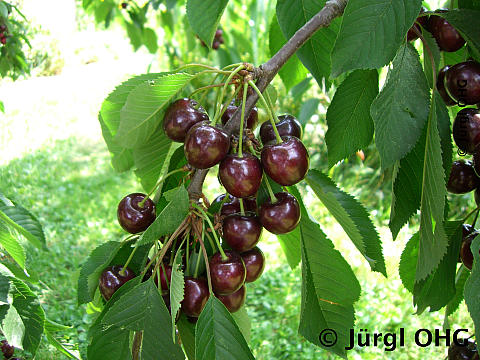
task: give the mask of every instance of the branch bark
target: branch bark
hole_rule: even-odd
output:
[[[315,32],[321,28],[328,27],[333,19],[342,15],[347,4],[348,0],[328,0],[322,10],[313,17],[291,37],[279,51],[267,62],[256,69],[256,73],[259,74],[256,84],[260,91],[263,92],[277,74],[280,69],[290,58],[302,46],[312,37]],[[191,198],[196,200],[201,196],[203,183],[208,172],[208,168],[204,170],[196,170],[188,189]],[[241,113],[240,106],[224,127],[224,130],[230,135],[238,133],[240,125],[240,119]],[[254,93],[247,98],[245,106],[245,117],[249,114],[259,99],[258,94]]]

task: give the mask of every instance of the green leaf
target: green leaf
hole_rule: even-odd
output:
[[[471,275],[466,282],[465,286],[464,295],[468,310],[471,316],[475,326],[476,332],[476,337],[478,338],[480,334],[480,238],[478,235],[473,241],[471,245],[471,250],[474,256],[474,261]]]
[[[413,294],[414,290],[415,282],[416,265],[418,256],[419,233],[417,232],[410,238],[405,247],[401,255],[399,266],[399,274],[402,282],[404,286],[407,290]]]
[[[340,160],[346,158],[360,149],[367,147],[370,143],[373,136],[374,126],[373,121],[370,115],[370,108],[373,101],[378,94],[378,74],[377,70],[356,70],[347,77],[338,88],[327,111],[326,117],[328,128],[325,137],[328,150],[328,157],[329,167],[331,167]]]
[[[311,98],[305,101],[304,101],[300,109],[300,112],[298,116],[298,120],[302,126],[304,128],[307,123],[313,115],[315,115],[318,111],[318,107],[320,103],[320,100],[316,98]]]
[[[98,287],[98,281],[102,272],[108,265],[122,246],[121,242],[110,241],[99,246],[91,252],[81,269],[78,281],[77,293],[78,305],[92,301],[94,297],[94,294]]]
[[[250,342],[251,336],[251,322],[247,312],[245,306],[242,306],[239,310],[231,314],[236,323],[245,339],[248,342],[246,343]]]
[[[420,314],[428,307],[430,307],[430,312],[436,311],[446,306],[451,299],[455,296],[455,278],[458,259],[462,238],[462,221],[452,221],[445,223],[444,227],[449,241],[447,253],[443,258],[437,268],[425,280],[415,283],[414,290],[414,303],[417,307],[417,313]]]
[[[477,1],[479,0],[458,0],[458,4],[459,8],[475,10],[480,10],[480,2]]]
[[[423,28],[422,29],[422,33],[426,44],[428,47],[427,49],[425,45],[422,41],[423,49],[423,65],[426,78],[430,88],[433,88],[433,78],[432,65],[430,55],[434,55],[433,56],[435,67],[434,69],[435,75],[438,74],[439,67],[441,54],[438,46],[435,39],[431,33]]]
[[[464,298],[464,292],[465,284],[471,273],[463,266],[458,269],[455,280],[455,285],[456,291],[455,296],[451,299],[446,308],[445,314],[446,318],[456,312]]]
[[[377,271],[386,276],[386,270],[382,250],[381,241],[375,228],[369,217],[369,215],[363,206],[354,198],[350,195],[340,190],[330,178],[317,170],[310,170],[305,179],[320,200],[339,223],[357,248],[369,263],[372,270]]]
[[[169,359],[175,360],[178,359],[184,360],[184,356],[180,347],[171,341],[170,337],[172,330],[170,322],[170,315],[152,279],[138,285],[126,293],[120,298],[116,302],[107,312],[104,317],[102,322],[107,325],[137,331],[143,330],[143,344],[140,357],[144,360],[151,360],[158,359],[158,353],[169,354]]]
[[[365,0],[363,1],[349,1],[345,9],[341,26],[332,54],[332,77],[334,78],[347,71],[358,69],[373,69],[380,68],[386,65],[392,60],[403,41],[408,30],[412,26],[420,11],[422,0]]]
[[[165,193],[165,196],[169,202],[157,217],[153,223],[147,228],[138,241],[137,244],[142,245],[153,242],[163,236],[168,234],[172,234],[186,217],[188,213],[190,204],[188,194],[184,186],[180,186],[179,188],[171,190]]]
[[[28,211],[19,205],[17,204],[14,206],[0,206],[0,221],[2,221],[8,226],[13,228],[26,238],[27,240],[40,249],[45,249],[46,247],[45,238],[42,227],[38,220]]]
[[[187,73],[171,73],[162,75],[154,80],[143,82],[135,87],[128,96],[125,104],[120,112],[120,124],[114,139],[122,146],[129,149],[137,147],[145,143],[150,138],[161,122],[163,113],[166,107],[179,91],[183,89],[194,76]]]
[[[184,274],[181,268],[182,264],[182,252],[181,250],[176,253],[172,267],[170,287],[170,303],[171,315],[172,337],[174,343],[176,338],[175,333],[175,320],[179,311],[181,307],[181,303],[184,298]]]
[[[328,78],[331,71],[331,64],[330,55],[333,48],[340,24],[340,19],[334,19],[328,27],[317,30],[314,34],[297,52],[297,56],[312,74],[321,88],[322,87],[324,78],[328,89],[329,85]],[[294,34],[298,30],[323,8],[326,2],[325,0],[277,0],[276,13],[278,22],[285,38],[290,39]]]
[[[129,170],[134,164],[132,150],[121,147],[113,138],[102,117],[101,113],[99,113],[98,116],[102,132],[102,135],[112,158],[111,160],[113,168],[118,172],[123,172]]]
[[[143,187],[148,193],[152,190],[159,178],[161,172],[170,152],[171,146],[176,146],[165,134],[161,126],[159,127],[147,142],[141,145],[133,150],[133,158],[137,169],[135,172],[140,179]]]
[[[5,113],[5,107],[3,101],[0,101],[0,112]]]
[[[180,317],[177,323],[177,326],[182,343],[184,349],[187,356],[188,360],[195,360],[195,331],[196,325],[191,323],[183,313],[181,313]]]
[[[219,25],[221,18],[228,3],[228,0],[204,0],[200,1],[196,0],[188,0],[186,6],[186,10],[188,21],[194,31],[205,44],[210,48],[214,38],[215,33]]]
[[[48,343],[54,347],[60,352],[69,358],[78,359],[79,359],[79,355],[77,351],[74,352],[68,349],[61,343],[47,330],[45,330],[45,335],[48,342]]]
[[[195,351],[197,360],[226,359],[237,360],[254,359],[246,341],[242,335],[238,326],[232,316],[222,303],[214,296],[210,296],[198,320],[196,327],[196,338]]]
[[[114,326],[109,327],[97,327],[91,332],[93,333],[92,340],[87,349],[87,360],[131,360],[132,356],[131,351],[129,346],[130,342],[130,331],[125,329]]]
[[[357,301],[360,295],[360,286],[353,272],[348,264],[338,251],[334,249],[333,245],[316,223],[309,219],[306,210],[302,204],[302,218],[300,224],[302,239],[302,301],[300,317],[299,333],[315,345],[323,347],[346,359],[345,347],[349,344],[349,333],[354,324],[354,312],[353,303]],[[326,348],[319,342],[319,336],[324,329],[333,329],[337,335],[337,343],[331,347]]]
[[[143,38],[145,46],[146,46],[150,53],[154,54],[157,52],[158,48],[158,39],[156,34],[154,30],[150,28],[144,28],[143,31]]]
[[[425,279],[438,265],[447,251],[448,241],[443,224],[446,191],[445,184],[445,172],[442,165],[441,143],[438,129],[437,110],[436,102],[440,101],[438,95],[434,94],[426,131],[425,159],[424,161],[421,202],[419,254],[416,271],[416,282]]]
[[[287,261],[289,265],[292,270],[296,268],[300,262],[301,258],[301,236],[300,229],[297,227],[292,231],[286,234],[280,235],[276,235],[279,242],[286,257]]]
[[[476,10],[468,9],[458,9],[443,13],[437,13],[446,19],[462,36],[466,41],[468,45],[473,52],[477,58],[480,57],[480,28],[478,25],[478,20],[480,17],[480,9]]]
[[[11,300],[9,294],[10,289],[11,285],[11,282],[8,276],[7,276],[2,273],[0,273],[0,305],[10,304]]]
[[[279,70],[279,74],[285,87],[287,92],[294,86],[303,80],[307,74],[307,70],[299,60],[297,56],[293,55]],[[270,55],[273,56],[287,41],[283,35],[276,15],[274,15],[271,21],[269,32],[269,45]]]
[[[25,251],[17,239],[15,239],[11,233],[7,229],[3,227],[2,223],[0,223],[0,244],[7,253],[17,262],[20,267],[25,268],[25,264],[26,256]]]
[[[5,315],[1,324],[0,329],[9,344],[17,348],[23,349],[23,339],[25,335],[25,326],[18,312],[14,306],[10,306],[7,311]]]
[[[380,93],[372,103],[371,114],[375,124],[375,142],[380,155],[383,168],[389,167],[396,161],[404,157],[415,145],[427,120],[430,94],[428,85],[420,63],[417,51],[408,43],[400,48],[393,62],[393,68],[389,70],[386,82]]]
[[[0,2],[0,17],[4,18],[5,20],[8,16],[8,10],[6,5],[2,2]]]

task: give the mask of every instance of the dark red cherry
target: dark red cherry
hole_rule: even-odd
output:
[[[5,45],[7,41],[6,37],[2,37],[1,39],[0,37],[0,42],[4,45]]]
[[[276,182],[281,185],[288,186],[296,184],[304,178],[309,168],[309,155],[307,150],[301,141],[295,137],[285,137],[283,142],[279,144],[271,143],[264,146],[261,153],[261,160],[264,171]]]
[[[217,29],[215,33],[215,38],[218,38],[222,36],[223,34],[223,30],[221,29]]]
[[[166,134],[172,141],[183,142],[189,129],[195,124],[201,121],[206,121],[209,119],[204,109],[193,99],[184,98],[174,101],[168,108],[165,113],[163,123],[163,128]]]
[[[467,193],[472,191],[480,185],[480,178],[476,174],[473,167],[472,162],[467,160],[457,160],[452,163],[450,174],[447,184],[447,190],[452,193],[457,194],[462,194]]]
[[[2,24],[1,26],[0,24],[0,32],[2,32],[2,33],[7,31],[7,29],[6,25]]]
[[[421,33],[421,29],[420,26],[425,27],[428,21],[428,16],[419,16],[415,21],[415,22],[412,26],[407,33],[407,41],[412,41],[418,38],[418,36],[414,28],[418,30],[417,31]],[[426,8],[422,6],[422,7],[419,14],[422,14],[428,10]]]
[[[149,197],[144,203],[142,208],[140,204],[147,195],[140,193],[133,193],[124,197],[120,202],[117,209],[117,216],[119,223],[123,229],[130,233],[135,234],[144,231],[152,224],[156,217],[155,205]]]
[[[447,65],[442,68],[439,72],[437,78],[436,87],[443,100],[447,106],[452,106],[456,105],[456,101],[452,99],[445,89],[444,81],[446,72],[446,71],[451,67]]]
[[[238,290],[245,283],[246,272],[245,265],[240,255],[235,250],[224,250],[227,259],[223,260],[220,251],[212,256],[209,261],[213,289],[216,294],[223,295],[228,295]]]
[[[181,303],[181,309],[187,316],[192,317],[198,317],[202,311],[209,297],[209,293],[208,284],[205,278],[201,278],[185,277],[184,298]]]
[[[470,108],[464,108],[458,112],[453,124],[453,137],[456,144],[461,151],[469,154],[473,154],[477,145],[480,144],[480,112],[478,109]]]
[[[258,123],[258,110],[255,106],[251,111],[247,119],[246,120],[246,127],[252,130],[253,130],[257,127]],[[237,109],[237,106],[230,104],[225,111],[221,118],[223,126],[224,125],[230,120],[230,119],[233,115]]]
[[[478,231],[475,231],[466,237],[462,243],[460,252],[460,256],[462,261],[466,268],[470,270],[472,269],[474,259],[473,254],[471,250],[471,246],[472,242],[476,237],[479,233]]]
[[[259,241],[263,228],[259,218],[254,214],[250,213],[246,213],[246,215],[236,214],[227,216],[223,221],[222,229],[223,231],[223,237],[230,247],[239,253],[247,251],[253,248]]]
[[[214,41],[212,45],[212,47],[214,50],[218,50],[218,49],[220,46],[220,42],[218,41]]]
[[[238,198],[244,198],[254,196],[260,187],[262,179],[263,172],[260,160],[256,157],[248,153],[244,153],[241,158],[238,154],[229,154],[220,162],[219,171],[219,176],[221,184],[224,186],[228,193]]]
[[[11,345],[5,340],[3,340],[0,342],[1,346],[0,347],[5,359],[8,359],[12,357],[14,353],[15,348]]]
[[[260,206],[259,214],[263,227],[272,233],[277,234],[283,234],[292,231],[299,223],[301,214],[300,207],[296,198],[292,195],[286,192],[280,192],[275,194],[277,201],[273,204],[270,199]]]
[[[161,282],[160,280],[162,294],[167,294],[169,291],[171,280],[172,267],[167,264],[163,264],[165,265],[159,267],[160,276]],[[158,277],[156,273],[154,279],[158,287]]]
[[[128,281],[134,278],[136,275],[127,267],[123,273],[122,271],[124,267],[121,265],[115,265],[105,269],[102,273],[99,279],[99,289],[104,299],[108,301],[117,290],[124,284]]]
[[[245,301],[246,295],[246,287],[243,285],[240,289],[228,295],[216,295],[219,300],[223,303],[230,313],[233,313],[239,310],[243,305]]]
[[[440,49],[447,52],[454,52],[458,50],[464,46],[465,41],[458,31],[450,24],[443,18],[437,15],[431,15],[428,22],[428,29],[432,34],[436,41]]]
[[[230,195],[228,200],[222,205],[221,210],[221,215],[226,216],[237,213],[241,212],[240,206],[239,199]],[[255,198],[243,198],[244,207],[244,211],[257,212],[257,206]],[[225,195],[221,195],[222,197],[221,202],[225,196]]]
[[[245,282],[248,283],[256,281],[260,277],[263,272],[265,265],[265,258],[263,253],[260,248],[256,247],[248,251],[244,252],[240,254],[244,261],[247,273]]]
[[[287,114],[278,117],[279,121],[276,125],[276,127],[281,137],[289,136],[293,136],[301,139],[303,131],[301,125],[295,117],[291,115]],[[260,128],[260,137],[263,144],[266,144],[271,141],[276,140],[276,136],[272,125],[270,121],[265,121],[267,122],[263,122]]]
[[[205,123],[200,123],[192,127],[188,132],[185,141],[184,147],[185,155],[189,164],[194,167],[200,169],[207,169],[219,163],[227,154],[230,147],[230,139],[226,132],[218,128],[209,125]]]
[[[459,105],[474,105],[480,102],[480,63],[470,60],[465,62],[459,63],[449,68],[446,73],[445,78],[445,88],[452,99],[456,100]]]
[[[121,5],[122,9],[126,9],[128,6],[129,5],[125,2],[121,3]]]

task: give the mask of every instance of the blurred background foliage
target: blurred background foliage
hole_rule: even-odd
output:
[[[91,320],[83,307],[76,306],[76,279],[80,265],[94,247],[106,241],[120,238],[123,234],[116,220],[116,205],[123,195],[142,189],[132,172],[117,174],[112,168],[96,116],[103,98],[120,82],[140,73],[172,70],[187,63],[203,63],[219,67],[243,61],[259,65],[271,57],[268,34],[276,2],[264,0],[231,0],[220,23],[225,43],[216,51],[203,46],[193,33],[186,19],[184,0],[123,1],[119,0],[19,0],[14,3],[21,12],[12,11],[8,18],[18,33],[7,44],[23,54],[25,66],[3,73],[0,82],[0,103],[4,102],[5,114],[0,113],[0,190],[9,197],[21,203],[39,218],[45,228],[49,250],[43,253],[32,248],[29,261],[42,280],[34,288],[39,293],[48,316],[54,321],[71,326],[71,330],[64,333],[63,341],[84,353],[87,327]],[[443,314],[436,312],[415,316],[410,295],[402,286],[397,272],[400,253],[417,225],[415,217],[393,243],[388,227],[391,198],[391,171],[381,172],[379,155],[372,144],[329,170],[324,139],[326,128],[325,115],[337,83],[328,90],[300,69],[299,83],[287,88],[278,76],[273,83],[278,93],[276,108],[278,114],[287,113],[295,115],[304,126],[305,142],[310,151],[312,167],[328,172],[341,188],[355,196],[369,211],[382,238],[389,279],[372,273],[341,229],[305,186],[302,190],[309,209],[351,265],[362,285],[362,296],[357,305],[356,326],[374,331],[398,331],[402,327],[413,333],[417,328],[439,329],[443,323]],[[247,309],[252,321],[251,347],[258,359],[329,359],[334,357],[305,341],[297,333],[300,304],[300,269],[291,272],[274,237],[265,234],[260,244],[267,257],[267,268],[260,280],[248,288]],[[444,358],[446,347],[421,349],[412,345],[386,354],[382,348],[354,349],[349,356],[354,359],[378,359]],[[464,214],[474,208],[473,198],[469,195],[449,196],[451,214]],[[452,318],[451,328],[474,328],[463,304]],[[206,192],[211,200],[218,194],[218,183],[214,169],[208,176]],[[44,344],[36,359],[59,359],[63,357]],[[440,7],[441,0],[424,2],[431,10]],[[203,105],[211,110],[214,105],[213,92]],[[267,116],[260,110],[260,119]]]

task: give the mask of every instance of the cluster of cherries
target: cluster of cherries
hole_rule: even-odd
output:
[[[217,29],[215,33],[213,42],[212,43],[212,49],[217,50],[218,50],[221,44],[224,44],[223,31],[222,29]],[[203,47],[207,47],[206,43],[202,40],[200,40]]]
[[[300,222],[300,207],[296,198],[286,191],[272,192],[268,179],[264,178],[271,198],[258,205],[256,197],[264,177],[263,171],[274,181],[283,186],[294,185],[303,179],[308,171],[309,155],[301,140],[302,128],[298,121],[291,115],[280,116],[277,123],[271,122],[263,123],[259,131],[261,144],[252,132],[258,125],[258,112],[255,107],[244,121],[244,131],[240,131],[241,136],[245,135],[245,150],[237,137],[231,136],[220,127],[210,123],[208,115],[200,104],[190,98],[181,98],[172,103],[165,112],[163,126],[165,133],[171,140],[184,143],[184,152],[190,168],[207,169],[219,164],[218,177],[226,192],[215,199],[211,206],[219,209],[215,216],[216,224],[210,231],[221,234],[222,244],[217,243],[218,250],[208,260],[213,291],[231,313],[239,310],[244,303],[246,295],[245,283],[253,282],[263,273],[265,258],[261,250],[257,247],[263,228],[275,234],[284,234],[293,230]],[[128,195],[120,201],[117,211],[118,222],[128,233],[137,234],[147,229],[156,217],[155,203],[146,195],[139,192]],[[202,276],[185,276],[184,298],[181,305],[181,311],[194,321],[198,318],[210,295],[207,280]],[[118,288],[136,276],[127,266],[115,265],[104,270],[99,281],[100,292],[107,301]],[[173,251],[169,250],[169,259],[163,263],[154,279],[163,292],[165,303],[169,305],[169,285],[171,276]],[[239,108],[233,103],[222,109],[221,121],[224,126]],[[198,239],[188,233],[189,248],[195,247]],[[145,279],[152,273],[146,273]]]
[[[7,41],[7,38],[8,30],[6,25],[2,24],[1,26],[0,24],[0,42],[2,45],[6,45]]]
[[[470,339],[463,339],[460,344],[453,342],[450,346],[448,350],[448,355],[447,360],[480,360],[479,353],[478,355],[476,343]]]
[[[4,358],[4,359],[15,360],[21,360],[21,358],[15,357],[14,356],[13,358],[15,349],[14,346],[10,345],[6,340],[2,340],[1,342],[0,340],[0,348],[3,354]]]

